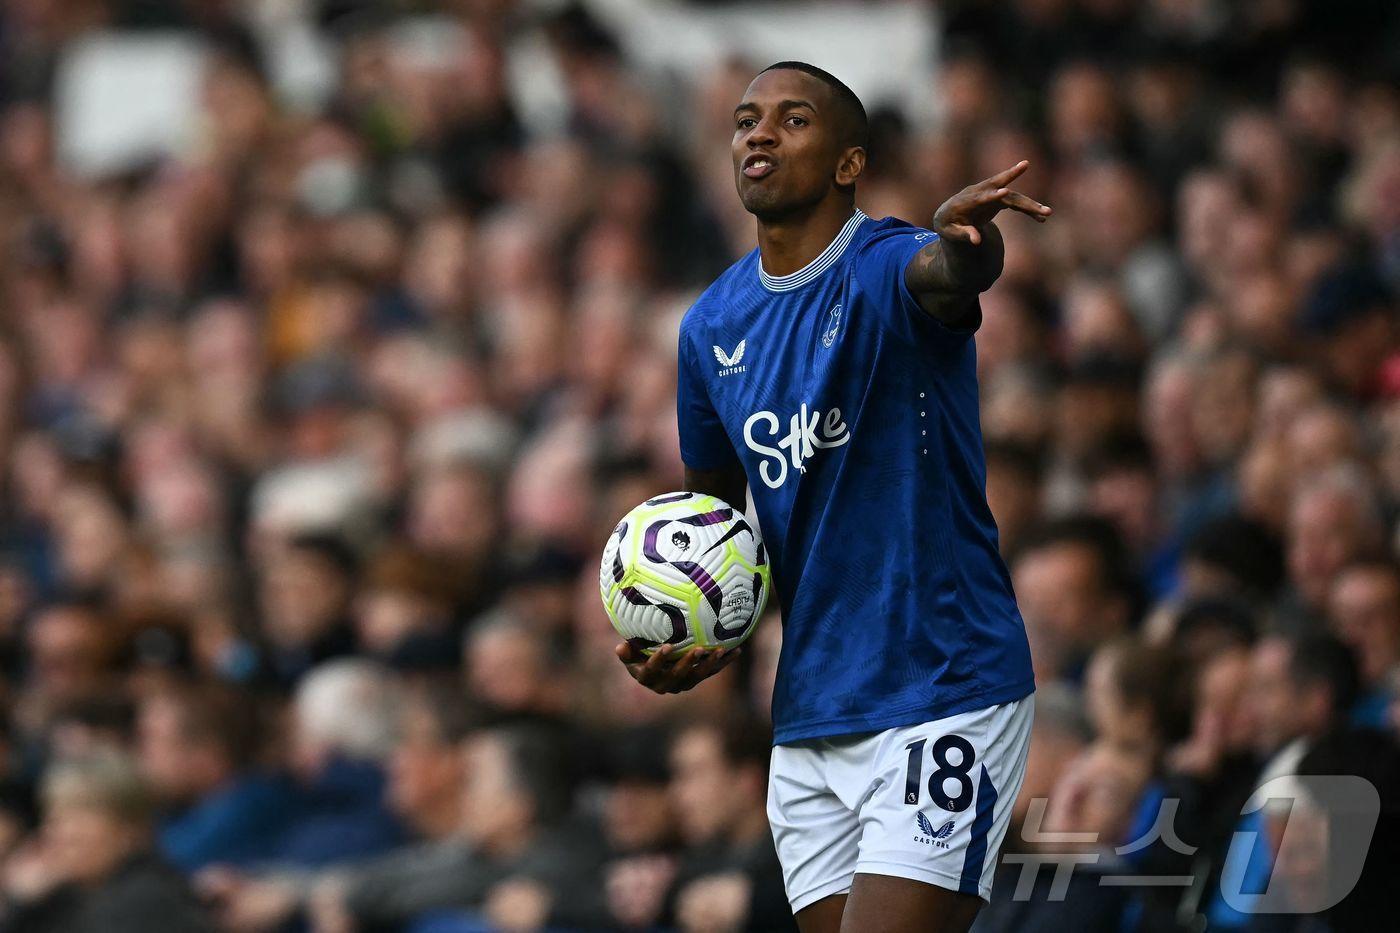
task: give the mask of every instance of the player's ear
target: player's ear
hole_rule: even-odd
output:
[[[866,150],[862,147],[851,147],[844,150],[838,163],[834,181],[840,187],[852,186],[864,170],[866,159]]]

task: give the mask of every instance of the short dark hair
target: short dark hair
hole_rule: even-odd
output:
[[[1239,513],[1227,513],[1207,521],[1190,536],[1185,547],[1185,556],[1189,559],[1213,565],[1225,571],[1253,597],[1270,597],[1283,582],[1285,557],[1283,545],[1268,527]]]
[[[225,754],[232,768],[241,770],[255,764],[262,750],[264,711],[256,698],[233,687],[213,684],[187,684],[172,689],[165,697],[177,709],[182,733],[187,740],[213,743]]]
[[[1012,440],[992,438],[984,443],[984,458],[989,469],[998,467],[1008,470],[1029,485],[1038,485],[1042,482],[1044,471],[1042,456],[1035,446]]]
[[[1032,528],[1012,559],[1015,564],[1028,554],[1064,545],[1074,545],[1084,547],[1094,555],[1104,588],[1116,594],[1129,594],[1133,590],[1126,548],[1118,531],[1112,523],[1101,517],[1083,514],[1075,514],[1047,520]]]
[[[1257,620],[1249,605],[1238,599],[1226,596],[1207,596],[1194,599],[1184,604],[1178,614],[1172,639],[1183,651],[1191,639],[1213,633],[1226,645],[1232,645],[1242,648],[1250,647],[1256,641],[1259,627]]]
[[[348,579],[352,579],[359,573],[360,567],[359,557],[349,543],[340,535],[330,532],[305,532],[293,535],[287,543],[288,549],[315,556],[334,569],[336,573]]]
[[[1109,435],[1090,453],[1086,467],[1086,471],[1092,479],[1100,479],[1113,474],[1122,472],[1153,473],[1153,458],[1151,450],[1145,439],[1138,432],[1118,430]]]
[[[1065,387],[1083,387],[1112,389],[1130,393],[1139,391],[1141,384],[1141,369],[1136,362],[1110,352],[1097,352],[1074,361],[1065,373],[1064,383]]]
[[[1031,528],[1025,535],[1025,540],[1017,545],[1010,562],[1013,567],[1018,565],[1027,555],[1065,545],[1081,547],[1093,555],[1102,589],[1108,596],[1123,600],[1127,610],[1129,627],[1144,610],[1142,588],[1133,571],[1127,549],[1117,528],[1108,520],[1098,516],[1075,514],[1045,521]]]
[[[1125,704],[1145,708],[1157,733],[1156,738],[1164,745],[1171,745],[1186,738],[1190,733],[1192,721],[1192,681],[1185,675],[1185,661],[1172,645],[1150,645],[1135,635],[1124,635],[1110,642],[1099,650],[1111,652],[1116,662],[1113,671],[1114,684]]]
[[[1328,633],[1312,633],[1290,638],[1291,655],[1289,666],[1290,677],[1298,685],[1323,684],[1330,690],[1333,722],[1343,722],[1357,698],[1361,687],[1357,661],[1350,648],[1335,636]]]
[[[869,120],[864,106],[857,95],[844,83],[827,71],[809,63],[797,61],[781,61],[764,68],[759,74],[777,70],[794,70],[816,78],[829,87],[842,112],[842,119],[848,140],[853,145],[864,148],[868,146],[869,136]]]
[[[667,756],[667,736],[664,727],[654,724],[627,727],[610,733],[604,739],[604,754],[601,761],[603,778],[610,783],[629,782],[662,786],[671,778]]]

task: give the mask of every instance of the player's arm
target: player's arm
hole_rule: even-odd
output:
[[[945,325],[961,329],[975,327],[979,310],[976,300],[1002,273],[1005,246],[993,219],[1003,209],[1015,210],[1043,223],[1051,213],[1050,208],[1006,186],[1025,171],[1029,163],[1022,161],[1008,170],[964,189],[943,203],[935,214],[930,229],[940,235],[916,254],[905,269],[905,284],[926,312]]]
[[[743,466],[736,461],[733,465],[717,470],[698,470],[686,467],[684,471],[684,490],[717,497],[737,509],[742,510],[746,502],[747,479]]]

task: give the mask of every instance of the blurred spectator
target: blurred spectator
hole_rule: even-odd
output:
[[[1150,451],[1144,439],[1134,433],[1109,436],[1100,447],[1090,455],[1086,468],[1088,482],[1087,505],[1089,510],[1113,523],[1124,543],[1144,566],[1143,571],[1148,574],[1161,530],[1158,526],[1160,510],[1156,497],[1156,483]]]
[[[269,642],[270,661],[275,675],[285,683],[294,683],[316,664],[352,652],[353,638],[348,612],[358,563],[346,544],[332,537],[306,535],[289,540],[282,554],[269,556],[260,595],[264,629]]]
[[[451,665],[454,643],[454,592],[451,567],[444,561],[410,549],[387,549],[371,564],[355,606],[356,642],[361,652],[391,664],[397,661],[417,667]]]
[[[258,709],[250,709],[239,695],[211,685],[174,690],[150,697],[140,707],[138,723],[138,747],[142,769],[166,812],[159,831],[159,847],[166,858],[182,869],[192,872],[211,864],[245,864],[271,858],[275,853],[273,842],[291,815],[291,787],[260,770],[258,758],[262,751]]]
[[[1369,398],[1377,391],[1382,368],[1396,351],[1397,334],[1390,298],[1378,276],[1366,265],[1329,269],[1318,281],[1301,315],[1300,327],[1321,340],[1317,350],[1326,377],[1333,386],[1354,397]]]
[[[1330,635],[1274,636],[1262,638],[1255,646],[1251,660],[1246,715],[1255,752],[1265,763],[1253,782],[1254,789],[1297,774],[1307,752],[1344,728],[1358,693],[1358,676],[1354,658],[1342,643]],[[1246,857],[1213,869],[1209,880],[1223,889],[1238,891],[1255,890],[1276,868],[1286,876],[1282,855],[1266,841],[1279,809],[1288,807],[1286,798],[1274,798],[1263,807],[1237,811],[1235,834],[1244,834]],[[1252,916],[1222,898],[1218,890],[1206,902],[1205,912],[1212,924],[1224,929],[1245,929],[1254,922]]]
[[[1031,534],[1013,560],[1011,569],[1019,604],[1031,638],[1032,655],[1038,681],[1068,677],[1077,679],[1095,646],[1127,629],[1133,609],[1131,594],[1127,592],[1121,545],[1111,525],[1087,519],[1053,522]]]
[[[1358,694],[1358,674],[1354,657],[1340,641],[1326,634],[1291,638],[1268,636],[1255,645],[1252,662],[1250,702],[1256,750],[1270,762],[1264,768],[1261,783],[1275,776],[1292,773],[1310,745],[1345,723]]]
[[[610,743],[606,777],[608,784],[602,810],[603,832],[609,847],[602,877],[609,921],[625,929],[646,928],[660,923],[668,894],[678,877],[680,840],[669,790],[669,772],[663,733],[655,727],[639,727],[616,734]]]
[[[1096,651],[1087,668],[1084,687],[1088,715],[1099,740],[1123,751],[1141,756],[1155,771],[1160,757],[1171,746],[1185,737],[1188,731],[1192,699],[1181,660],[1171,646],[1149,646],[1133,636],[1124,636],[1107,643]]]
[[[1237,599],[1218,596],[1205,596],[1186,602],[1172,618],[1170,631],[1162,633],[1161,640],[1170,640],[1192,669],[1199,671],[1200,667],[1230,649],[1248,650],[1256,639],[1258,624],[1247,603]]]
[[[1346,567],[1336,576],[1329,595],[1328,614],[1332,631],[1353,650],[1357,664],[1362,696],[1354,713],[1359,725],[1383,727],[1389,705],[1400,690],[1400,597],[1400,568],[1392,561],[1374,560],[1357,562]]]
[[[468,614],[488,604],[498,581],[491,578],[499,559],[499,504],[494,498],[498,491],[491,477],[483,471],[465,466],[427,470],[413,486],[405,525],[412,544],[438,555],[453,568],[459,590],[457,598]]]
[[[1077,693],[1063,684],[1050,684],[1036,692],[1036,715],[1032,728],[1032,738],[1022,790],[1013,805],[1012,828],[1004,845],[1008,850],[1020,852],[1034,845],[1033,837],[1044,813],[1044,807],[1067,765],[1083,751],[1094,735]],[[1028,825],[1028,820],[1033,812],[1036,826]]]
[[[155,855],[152,848],[152,800],[133,764],[119,757],[101,756],[56,764],[45,777],[43,792],[45,815],[40,838],[9,860],[4,877],[9,909],[1,924],[5,930],[75,933],[132,933],[151,930],[195,933],[213,929],[184,878]]]
[[[561,711],[563,698],[560,672],[555,670],[548,641],[507,611],[501,610],[474,622],[465,643],[464,666],[470,694],[487,709],[502,713],[550,715]]]
[[[671,788],[673,811],[687,847],[675,889],[674,909],[677,925],[686,930],[771,930],[792,928],[793,923],[785,900],[780,896],[781,874],[766,817],[766,769],[770,751],[768,732],[752,723],[721,721],[688,725],[678,733],[671,747]]]
[[[1329,620],[1334,631],[1355,652],[1362,684],[1367,691],[1394,691],[1396,668],[1400,663],[1400,567],[1389,560],[1360,560],[1346,567],[1333,582],[1327,603]]]
[[[404,820],[416,837],[428,839],[437,839],[453,834],[461,824],[461,786],[465,775],[461,744],[476,726],[475,718],[457,690],[446,685],[415,690],[405,702],[389,762],[387,796],[389,807]]]
[[[566,769],[557,752],[558,736],[528,727],[495,728],[471,736],[466,743],[465,783],[461,824],[453,835],[408,848],[326,881],[314,897],[313,915],[320,930],[397,928],[418,915],[437,914],[444,918],[444,929],[470,929],[477,919],[503,929],[537,929],[547,924],[578,928],[598,923],[603,895],[594,882],[598,854],[594,846],[563,822],[571,804]]]
[[[1354,775],[1368,782],[1376,790],[1381,810],[1372,833],[1373,844],[1354,888],[1343,892],[1337,882],[1325,876],[1327,861],[1305,851],[1291,859],[1283,850],[1278,855],[1283,877],[1282,883],[1305,897],[1321,891],[1343,895],[1338,903],[1323,913],[1330,929],[1343,933],[1371,929],[1390,901],[1393,876],[1385,869],[1400,857],[1400,845],[1395,830],[1400,823],[1400,747],[1393,735],[1374,729],[1343,730],[1318,742],[1299,763],[1298,774],[1304,776]],[[1357,809],[1351,799],[1310,799],[1306,796],[1296,804],[1301,809],[1310,809],[1323,820],[1323,846],[1332,850],[1346,846],[1346,839],[1359,828]],[[1286,823],[1286,817],[1269,828],[1277,839]],[[1317,839],[1315,834],[1299,833],[1305,848]]]
[[[115,659],[111,636],[106,632],[96,610],[89,605],[78,603],[54,603],[41,610],[28,626],[26,643],[27,671],[27,688],[17,712],[20,723],[33,733],[40,734],[46,729],[54,715],[67,705],[96,697],[111,686],[112,664]]]
[[[993,889],[994,902],[981,913],[973,927],[979,933],[1063,930],[1070,927],[1088,930],[1117,930],[1128,914],[1128,895],[1123,887],[1099,884],[1101,877],[1127,869],[1114,848],[1128,841],[1133,810],[1150,771],[1145,759],[1101,742],[1085,749],[1068,764],[1051,793],[1041,828],[1044,833],[1079,834],[1080,842],[1057,841],[1045,845],[1048,854],[1035,853],[1018,872],[1003,871],[1000,882],[1021,881],[1020,872],[1030,872],[1030,887],[1019,899],[1011,897],[1013,884],[1003,884],[1002,892]],[[1050,893],[1059,863],[1077,867],[1068,877],[1068,886]],[[1092,859],[1075,857],[1092,854],[1099,857]]]
[[[349,659],[332,661],[312,670],[302,681],[295,695],[288,758],[299,785],[296,808],[283,828],[273,858],[295,865],[314,867],[376,855],[401,841],[403,830],[398,820],[387,810],[385,765],[392,749],[400,712],[398,687],[388,671],[367,661]]]
[[[444,874],[471,870],[471,850],[461,837],[465,767],[463,743],[476,727],[458,693],[454,689],[441,687],[416,690],[405,700],[402,722],[390,761],[386,798],[389,808],[408,825],[416,841],[352,866],[334,866],[307,874],[290,867],[246,875],[220,870],[204,874],[205,890],[217,899],[225,925],[236,927],[270,927],[293,922],[305,912],[317,929],[335,929],[352,920],[360,929],[392,928],[406,923],[425,910],[457,904],[453,891],[442,884]]]
[[[1220,853],[1227,844],[1242,805],[1252,789],[1258,766],[1249,697],[1251,657],[1248,641],[1218,640],[1214,646],[1202,648],[1192,681],[1193,715],[1189,735],[1168,751],[1162,798],[1179,800],[1175,829],[1182,839],[1208,853]],[[1199,632],[1202,622],[1192,627]]]
[[[1231,598],[1264,603],[1275,593],[1282,582],[1284,560],[1280,544],[1268,528],[1253,520],[1234,514],[1224,514],[1204,523],[1186,543],[1181,565],[1180,593],[1187,598]]]
[[[1287,554],[1289,577],[1293,587],[1292,600],[1283,617],[1284,622],[1296,628],[1306,626],[1323,611],[1330,580],[1348,563],[1381,546],[1383,529],[1371,485],[1357,469],[1338,467],[1301,486],[1296,495],[1289,519]]]
[[[987,472],[986,489],[988,503],[996,522],[1002,554],[1015,554],[1025,532],[1035,521],[1042,509],[1041,462],[1034,449],[1011,442],[989,440],[985,450]]]

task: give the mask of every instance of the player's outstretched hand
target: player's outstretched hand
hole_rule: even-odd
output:
[[[1026,171],[1029,161],[1022,160],[1013,167],[964,189],[943,203],[935,213],[931,227],[941,238],[978,245],[982,242],[981,228],[990,222],[1001,210],[1008,209],[1025,214],[1040,222],[1044,222],[1052,212],[1051,208],[1007,186]]]
[[[684,692],[723,669],[739,654],[742,648],[714,649],[693,648],[677,655],[672,645],[663,645],[649,657],[628,643],[622,642],[616,646],[616,654],[636,681],[654,692],[661,694]]]

